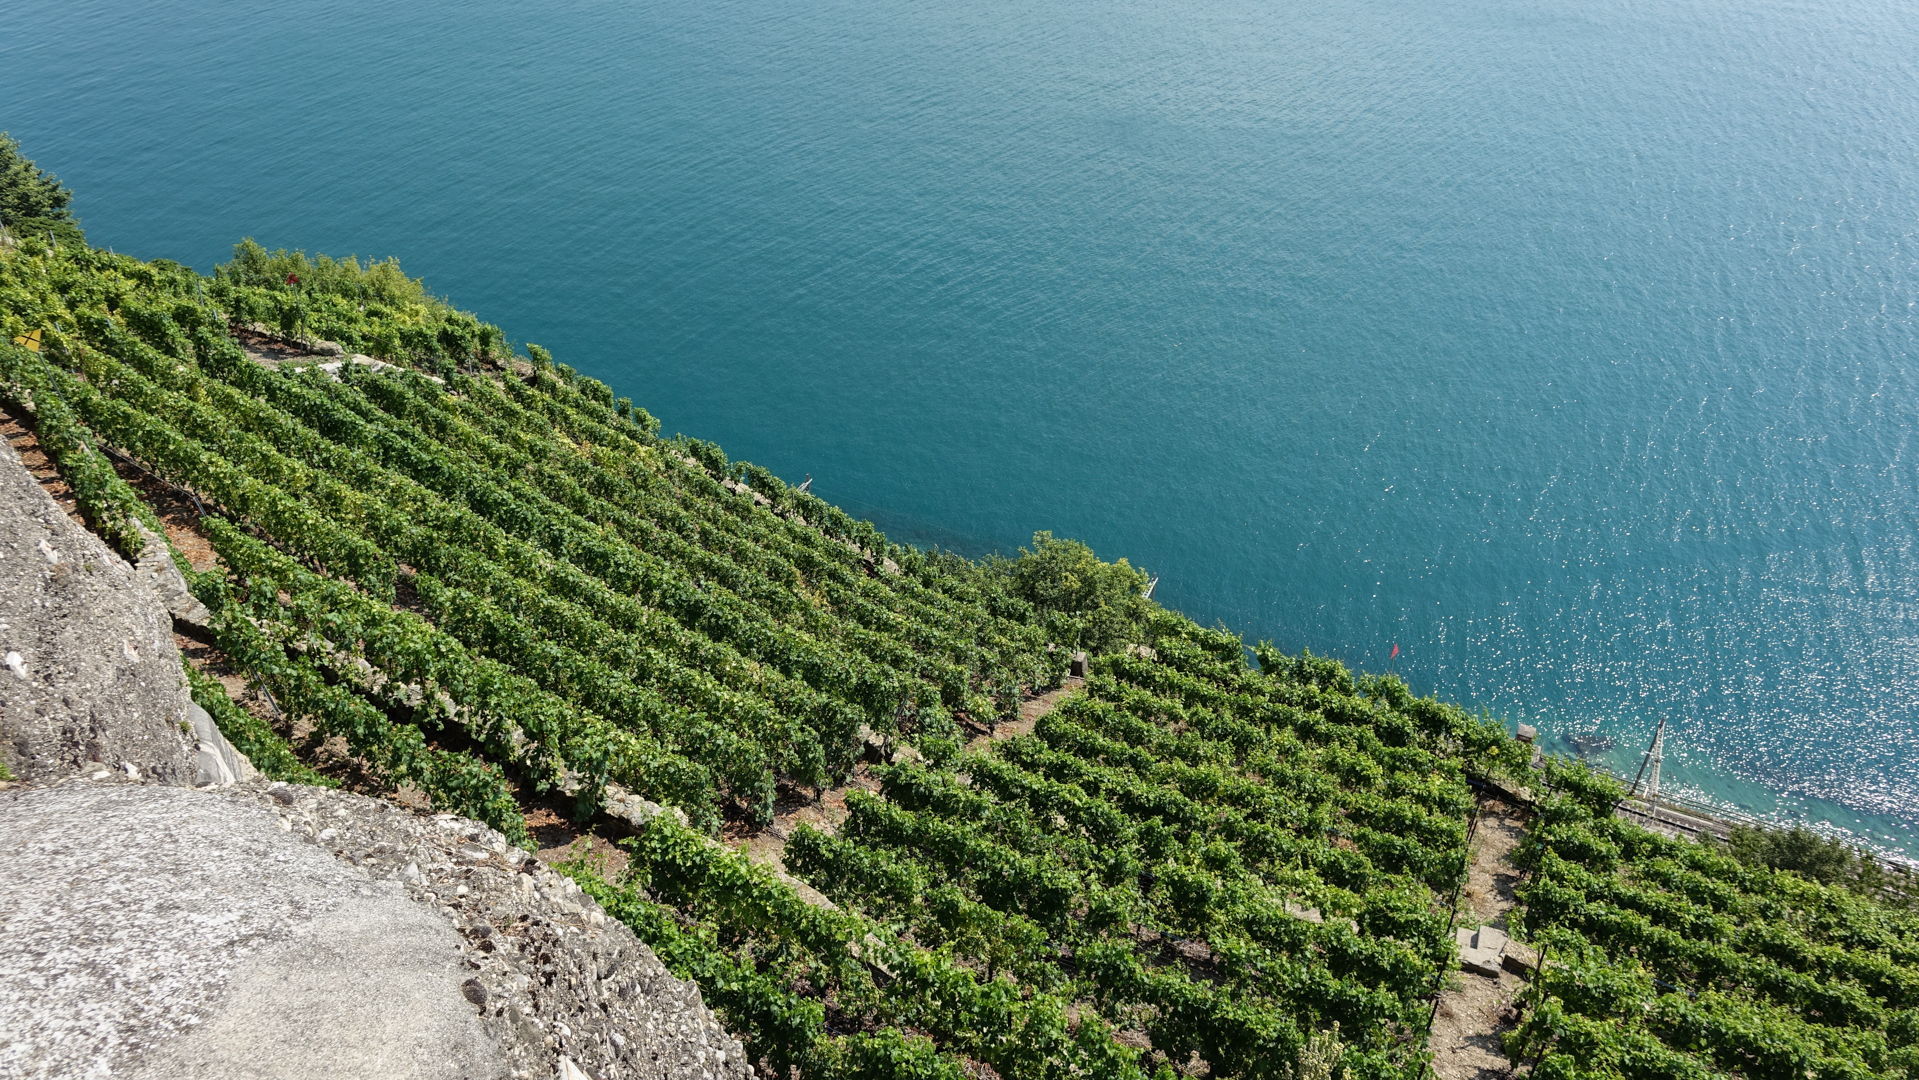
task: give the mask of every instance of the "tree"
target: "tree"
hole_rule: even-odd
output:
[[[1733,854],[1744,863],[1793,871],[1822,884],[1845,883],[1854,875],[1858,858],[1843,840],[1822,837],[1799,825],[1787,830],[1771,830],[1760,827],[1734,826],[1730,832],[1729,845]]]
[[[85,237],[70,208],[73,194],[52,175],[40,169],[21,153],[19,143],[4,132],[0,132],[0,224],[17,239],[51,233],[58,243],[85,244]]]
[[[1054,538],[1049,531],[1036,532],[1031,549],[1022,548],[1020,558],[1000,563],[1014,594],[1032,604],[1057,640],[1096,651],[1108,650],[1138,640],[1152,611],[1152,604],[1142,595],[1148,580],[1146,573],[1132,568],[1124,557],[1114,563],[1102,563],[1087,545],[1075,540]]]

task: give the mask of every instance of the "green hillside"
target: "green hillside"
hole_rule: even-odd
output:
[[[32,426],[94,528],[130,555],[164,524],[211,545],[218,566],[190,576],[222,659],[271,696],[272,714],[247,713],[196,670],[193,688],[238,746],[273,775],[381,789],[484,820],[524,841],[529,808],[557,806],[585,821],[623,791],[680,811],[640,826],[618,884],[576,866],[578,880],[705,993],[761,1064],[806,1078],[1136,1075],[1297,1078],[1421,1076],[1433,997],[1454,960],[1452,928],[1478,782],[1539,783],[1504,726],[1321,659],[1259,651],[1144,599],[1136,571],[1044,535],[1020,559],[977,562],[891,543],[873,527],[700,440],[664,437],[644,409],[435,297],[396,266],[271,253],[247,242],[213,277],[29,235],[0,248],[0,400]],[[1558,770],[1528,848],[1525,928],[1550,954],[1512,1053],[1541,1076],[1895,1076],[1911,1066],[1919,988],[1919,923],[1863,895],[1634,830],[1610,817],[1611,793],[1583,772]],[[785,867],[832,902],[822,906],[718,840],[763,834],[779,810],[831,792],[848,810],[837,830],[800,826],[783,838]],[[976,739],[1061,682],[1079,648],[1094,653],[1089,678],[1023,734]],[[141,493],[164,488],[198,507],[189,520],[164,522]],[[305,352],[322,341],[380,363]]]
[[[1615,1077],[1704,1078],[1734,1075],[1762,1080],[1912,1075],[1919,1067],[1919,931],[1909,877],[1893,888],[1871,873],[1854,877],[1849,888],[1767,864],[1766,854],[1671,839],[1617,819],[1613,812],[1624,792],[1612,779],[1553,763],[1547,765],[1557,791],[1538,809],[1523,857],[1531,876],[1520,892],[1525,931],[1548,954],[1543,976],[1528,989],[1526,1021],[1506,1041],[1513,1060],[1531,1063],[1539,1080]]]

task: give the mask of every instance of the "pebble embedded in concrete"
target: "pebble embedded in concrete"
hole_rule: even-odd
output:
[[[348,1075],[432,1078],[560,1075],[566,1062],[596,1080],[753,1076],[739,1044],[719,1027],[694,986],[674,978],[625,926],[608,920],[574,883],[537,864],[478,822],[428,820],[358,795],[255,781],[213,791],[120,781],[15,787],[0,794],[0,923],[0,1031],[31,1033],[0,1066],[0,1077],[60,1077],[102,1070],[149,1080],[237,1075],[288,1080]],[[549,883],[551,899],[524,891],[536,876]],[[428,889],[421,866],[443,885]]]

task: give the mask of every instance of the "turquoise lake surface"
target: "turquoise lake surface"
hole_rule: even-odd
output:
[[[921,545],[1010,553],[1045,528],[1160,574],[1158,598],[1203,621],[1377,671],[1392,666],[1418,689],[1542,727],[1550,746],[1634,768],[1658,717],[1670,718],[1669,785],[1766,814],[1825,822],[1884,847],[1919,854],[1919,328],[1919,18],[1882,0],[1489,0],[913,2],[909,0],[475,0],[465,3],[9,0],[0,16],[0,125],[69,184],[93,242],[210,270],[239,238],[336,255],[395,256],[439,292],[636,399],[674,430],[714,440]]]

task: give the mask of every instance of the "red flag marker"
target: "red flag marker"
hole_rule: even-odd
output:
[[[1399,646],[1395,643],[1392,648],[1389,660],[1395,658],[1398,654],[1399,650]]]

